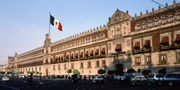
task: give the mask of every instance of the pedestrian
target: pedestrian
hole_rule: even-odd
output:
[[[120,79],[120,75],[119,75],[115,78],[117,79],[116,84],[117,82],[117,87],[119,87],[121,77]]]
[[[27,81],[27,79],[26,75],[23,79],[24,83],[28,82]]]
[[[39,84],[42,85],[43,85],[44,78],[43,80],[43,78],[40,74],[40,80]]]
[[[33,84],[33,74],[31,73],[29,80],[30,85],[32,86]]]
[[[117,82],[117,77],[114,73],[113,76],[114,86],[116,86]]]

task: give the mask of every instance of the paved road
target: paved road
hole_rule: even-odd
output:
[[[39,86],[38,84],[39,80],[34,80],[34,81],[33,85],[28,84],[23,82],[23,79],[14,79],[16,80],[11,80],[8,82],[0,82],[0,90],[121,90],[119,89],[124,90],[180,90],[180,86],[173,87],[163,86],[148,86],[142,85],[132,86],[125,84],[125,85],[120,84],[118,88],[118,86],[114,86],[112,81],[110,81],[106,80],[105,83],[101,84],[94,84],[91,82],[87,80],[81,80],[77,83],[73,83],[69,80],[45,80],[43,86]]]

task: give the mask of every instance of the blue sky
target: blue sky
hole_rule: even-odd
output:
[[[109,17],[115,12],[117,8],[122,11],[128,10],[130,15],[133,16],[136,12],[138,16],[141,11],[145,13],[147,9],[150,12],[152,8],[155,8],[155,11],[158,7],[158,5],[150,0],[0,0],[0,37],[0,64],[4,64],[8,62],[7,61],[8,56],[14,56],[15,52],[19,54],[23,53],[36,48],[43,46],[45,38],[45,34],[48,33],[49,25],[49,10],[52,15],[60,21],[63,27],[63,32],[58,31],[55,27],[51,26],[51,38],[52,42],[54,42],[62,39],[76,34],[99,26],[107,23]],[[171,6],[174,0],[155,0],[163,5],[167,2]],[[175,1],[180,2],[180,0]]]

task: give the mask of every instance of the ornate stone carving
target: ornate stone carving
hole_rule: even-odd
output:
[[[128,20],[132,17],[128,14],[123,12],[118,9],[116,11],[111,18],[110,17],[108,23],[109,25],[113,24],[125,21],[126,20]]]
[[[52,44],[49,34],[46,34],[46,38],[44,42],[44,46],[50,46],[51,42]]]

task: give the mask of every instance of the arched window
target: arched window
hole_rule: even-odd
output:
[[[157,26],[160,24],[159,21],[159,17],[155,17],[157,18],[154,18],[154,25]]]
[[[145,29],[147,27],[146,23],[147,23],[145,19],[143,22],[142,20],[142,29]]]
[[[169,13],[168,16],[168,22],[173,22],[174,20],[174,15],[171,13]]]
[[[150,19],[148,21],[148,27],[153,27],[153,21],[154,20]]]
[[[166,24],[167,22],[167,15],[163,15],[161,16],[162,22],[162,24]]]
[[[136,31],[141,29],[141,22],[137,22],[135,25],[135,29]]]

